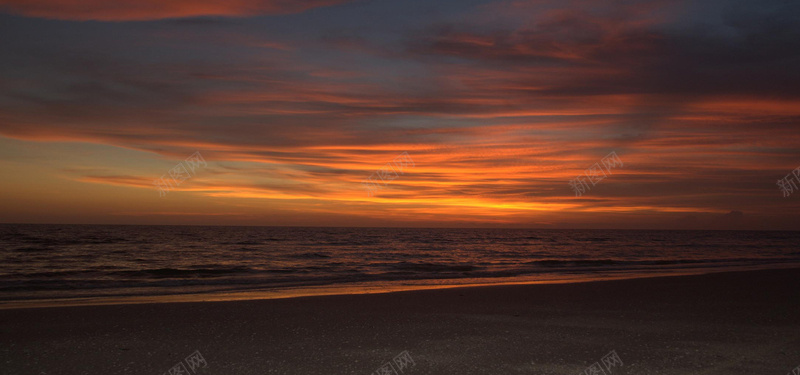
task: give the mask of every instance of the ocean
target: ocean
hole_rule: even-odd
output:
[[[232,296],[244,292],[275,296],[329,294],[337,291],[366,292],[483,284],[528,282],[565,282],[599,279],[710,272],[724,270],[785,267],[800,264],[800,232],[758,231],[556,230],[494,229],[350,228],[171,226],[57,225],[0,224],[0,305],[21,301],[120,298],[140,296]]]

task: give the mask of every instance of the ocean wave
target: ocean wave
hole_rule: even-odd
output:
[[[224,268],[201,268],[187,269],[165,268],[119,271],[109,272],[108,275],[137,278],[142,277],[165,278],[209,277],[219,275],[247,273],[254,272],[250,267],[239,266]]]
[[[11,294],[16,296],[49,295],[80,295],[128,293],[133,289],[152,294],[209,288],[279,288],[298,285],[329,285],[355,282],[524,277],[530,275],[593,274],[599,272],[648,272],[652,270],[676,270],[799,262],[800,256],[796,244],[800,239],[800,233],[790,232],[712,232],[538,230],[360,229],[181,227],[153,227],[0,225],[0,257],[3,261],[0,271],[0,300]]]
[[[390,268],[398,270],[425,272],[437,271],[442,272],[448,271],[463,272],[473,271],[479,269],[478,266],[471,264],[448,264],[426,263],[404,262],[390,264]]]
[[[329,255],[321,253],[313,252],[309,252],[311,253],[305,253],[291,254],[285,255],[286,258],[303,259],[322,259],[331,258],[331,255]]]

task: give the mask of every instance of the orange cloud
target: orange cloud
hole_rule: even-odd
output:
[[[221,1],[208,0],[186,1],[130,0],[107,1],[99,0],[0,0],[0,10],[25,16],[55,19],[84,21],[88,20],[111,21],[136,21],[205,16],[217,16],[240,17],[273,14],[285,14],[298,13],[314,8],[341,4],[352,0],[243,0]]]

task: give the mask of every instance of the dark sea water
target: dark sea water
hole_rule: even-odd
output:
[[[102,226],[80,225],[21,225],[1,224],[0,229],[0,301],[87,297],[151,296],[193,293],[225,292],[361,285],[449,285],[525,281],[542,281],[603,275],[619,277],[743,268],[769,268],[800,264],[800,232],[579,230],[354,228],[223,227],[203,226]]]

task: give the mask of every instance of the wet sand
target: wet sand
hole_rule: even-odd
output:
[[[198,349],[209,366],[197,370],[197,374],[370,374],[402,352],[407,350],[415,364],[404,369],[404,374],[578,374],[613,350],[622,361],[605,374],[767,374],[784,375],[800,364],[800,268],[567,284],[489,286],[362,295],[323,296],[267,300],[62,307],[0,310],[0,359],[4,374],[163,374],[187,357]]]

